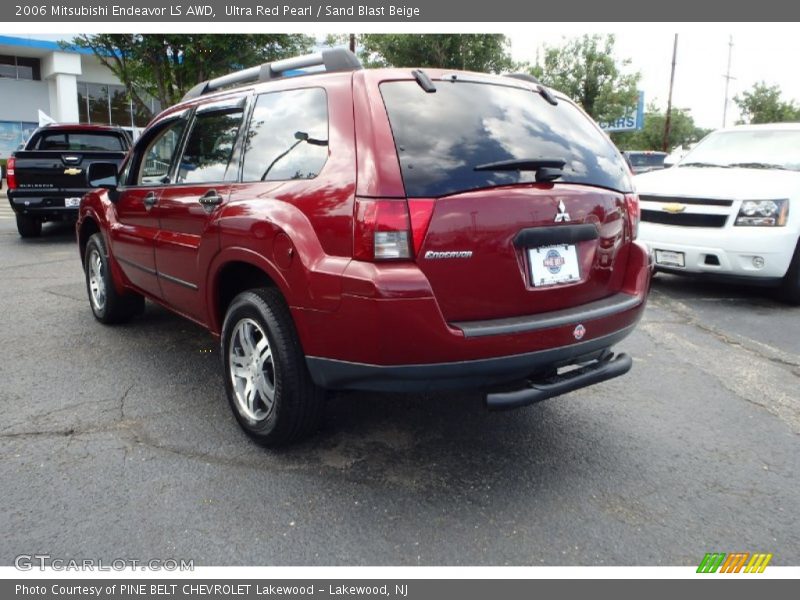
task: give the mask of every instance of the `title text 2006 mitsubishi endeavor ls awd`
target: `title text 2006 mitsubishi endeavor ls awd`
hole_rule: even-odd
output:
[[[142,311],[145,296],[202,325],[220,338],[226,391],[236,419],[251,437],[267,446],[283,445],[315,430],[326,389],[397,390],[410,391],[465,387],[486,389],[489,408],[518,407],[621,375],[632,366],[629,355],[613,355],[609,348],[629,334],[643,312],[650,274],[648,253],[635,239],[640,210],[624,160],[594,123],[569,100],[528,78],[433,70],[364,70],[348,50],[333,49],[314,55],[275,62],[202,83],[152,121],[123,165],[92,165],[92,179],[99,188],[83,198],[77,232],[91,307],[100,322],[117,323]],[[289,78],[285,72],[323,64],[326,71]]]

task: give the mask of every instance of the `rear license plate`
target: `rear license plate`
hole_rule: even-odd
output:
[[[64,204],[66,208],[75,208],[79,207],[81,199],[80,197],[69,197],[64,199]]]
[[[685,267],[685,256],[683,252],[663,250],[655,249],[655,260],[656,264],[667,266],[681,267],[681,268]]]
[[[545,286],[568,282],[580,281],[580,270],[576,245],[557,245],[528,249],[528,256],[531,273],[531,281],[534,286]]]

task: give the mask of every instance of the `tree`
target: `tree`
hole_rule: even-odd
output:
[[[560,47],[545,46],[543,60],[528,70],[545,84],[566,94],[581,105],[586,112],[596,120],[601,121],[616,120],[637,103],[637,87],[640,77],[639,73],[624,73],[623,69],[631,63],[628,58],[617,62],[614,57],[615,35],[602,36],[595,34],[572,39]]]
[[[237,70],[284,57],[308,52],[314,43],[312,37],[296,34],[253,34],[235,35],[201,34],[81,34],[71,42],[76,46],[90,49],[102,64],[109,68],[125,86],[138,111],[151,114],[147,97],[152,96],[164,107],[174,104],[193,86],[203,81]]]
[[[658,110],[654,105],[649,105],[644,117],[643,129],[633,132],[617,132],[611,133],[612,139],[619,148],[625,150],[661,150],[663,141],[666,113]],[[693,119],[686,109],[673,108],[671,114],[671,123],[668,147],[686,146],[698,141],[711,131],[696,126]]]
[[[768,86],[763,81],[752,86],[751,90],[743,92],[741,96],[735,96],[734,100],[740,111],[742,118],[741,123],[752,123],[750,124],[796,121],[800,120],[800,108],[792,101],[782,101],[782,93],[778,85]]]
[[[367,66],[425,67],[466,70],[497,73],[510,70],[514,65],[509,53],[509,42],[503,34],[364,34],[357,37],[361,48],[361,59]]]

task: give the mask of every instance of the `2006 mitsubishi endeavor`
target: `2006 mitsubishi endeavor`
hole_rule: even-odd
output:
[[[325,389],[418,390],[466,387],[485,389],[488,407],[498,409],[525,405],[621,375],[631,367],[631,357],[609,350],[632,331],[643,311],[650,278],[649,256],[636,239],[640,211],[625,161],[597,125],[567,98],[526,76],[499,76],[432,69],[364,69],[349,51],[337,49],[272,63],[202,83],[152,121],[118,171],[113,164],[91,166],[95,190],[82,199],[77,231],[91,308],[99,322],[115,324],[141,312],[146,297],[200,324],[220,338],[225,387],[235,417],[250,437],[267,446],[286,444],[313,431],[320,417]],[[321,65],[325,71],[290,77],[286,72]]]

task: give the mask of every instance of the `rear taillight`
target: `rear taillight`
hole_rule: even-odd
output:
[[[411,240],[408,207],[406,199],[357,199],[355,211],[354,257],[361,260],[402,260],[411,258]]]
[[[356,198],[354,236],[354,258],[369,261],[410,260],[420,249],[429,225],[435,201],[431,199],[370,199]]]
[[[16,189],[17,185],[15,173],[15,158],[12,157],[7,160],[6,169],[7,183],[9,189]]]
[[[628,218],[630,225],[631,239],[634,240],[637,238],[640,219],[640,208],[638,195],[634,193],[635,194],[628,194],[625,196]]]

